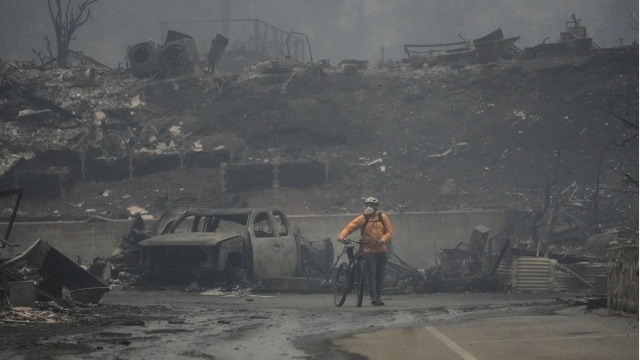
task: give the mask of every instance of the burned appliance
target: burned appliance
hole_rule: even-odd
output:
[[[129,65],[134,75],[140,77],[150,77],[159,74],[162,70],[161,65],[159,60],[160,48],[155,41],[151,40],[133,45],[127,46],[127,54]]]
[[[224,51],[229,43],[229,39],[217,33],[215,37],[212,41],[210,49],[208,56],[208,67],[210,72],[214,72],[215,64],[219,62],[221,58]]]
[[[202,74],[203,70],[198,51],[197,46],[193,38],[188,35],[180,33],[175,31],[169,30],[166,40],[165,45],[162,49],[160,55],[160,63],[165,77],[172,77],[184,75]]]
[[[127,56],[130,69],[135,76],[143,78],[158,76],[162,78],[166,78],[187,75],[201,75],[203,71],[196,43],[191,36],[171,30],[169,30],[164,45],[160,45],[152,40],[128,46],[127,49]]]

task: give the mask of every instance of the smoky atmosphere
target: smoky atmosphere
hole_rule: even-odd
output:
[[[435,359],[495,360],[504,359],[629,359],[638,357],[639,102],[638,3],[630,0],[488,0],[484,1],[280,0],[0,0],[0,359],[336,359],[340,360]]]
[[[134,1],[112,0],[97,2],[91,6],[92,19],[77,32],[71,47],[112,66],[126,62],[126,46],[151,39],[162,42],[166,29],[160,23],[169,22],[169,28],[189,34],[200,40],[208,42],[217,33],[221,33],[233,42],[235,38],[242,38],[252,31],[244,26],[233,26],[224,33],[225,28],[205,21],[225,19],[259,19],[286,32],[294,31],[308,35],[314,59],[330,59],[333,64],[345,59],[379,61],[384,55],[385,60],[400,60],[404,55],[403,44],[431,44],[457,42],[463,37],[470,41],[501,27],[506,36],[522,36],[518,44],[521,48],[545,42],[557,42],[566,22],[575,14],[589,30],[589,36],[603,48],[632,43],[638,39],[637,22],[635,28],[630,13],[634,7],[637,15],[637,3],[626,0],[575,0],[531,1],[509,0],[467,1],[432,1],[410,0],[387,1],[369,0],[331,0],[325,1],[291,0],[238,0],[230,1],[214,0],[138,0]],[[0,58],[7,58],[28,60],[34,57],[32,50],[41,51],[46,48],[43,36],[54,37],[53,30],[45,0],[25,0],[21,1],[1,0],[0,5]]]

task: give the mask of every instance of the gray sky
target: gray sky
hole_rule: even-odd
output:
[[[566,22],[571,20],[571,13],[575,13],[596,43],[604,47],[618,46],[620,36],[626,45],[638,38],[637,30],[632,29],[630,16],[625,8],[625,0],[366,0],[231,0],[231,18],[257,18],[287,31],[297,31],[308,35],[315,60],[329,58],[334,66],[342,59],[379,60],[381,53],[380,47],[385,46],[385,59],[400,60],[403,56],[403,45],[411,43],[439,43],[460,41],[459,33],[467,39],[479,38],[500,27],[506,37],[522,36],[516,45],[522,48],[538,44],[548,37],[547,42],[557,42]],[[125,60],[127,46],[150,39],[163,42],[159,22],[164,21],[198,21],[222,18],[222,0],[101,0],[91,7],[93,18],[76,32],[76,39],[71,45],[72,49],[81,51],[112,67]],[[45,51],[44,35],[55,41],[46,0],[0,0],[0,57],[5,60],[10,59],[31,60],[34,56],[31,49]],[[180,23],[168,28],[192,34],[198,41],[208,43],[218,30],[207,23]],[[247,29],[235,28],[238,37],[247,34]]]

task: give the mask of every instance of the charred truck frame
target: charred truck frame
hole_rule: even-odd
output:
[[[295,276],[297,270],[299,249],[287,216],[279,209],[263,208],[261,209],[235,209],[189,210],[178,216],[161,217],[154,225],[156,235],[142,240],[138,244],[141,250],[140,263],[146,279],[155,283],[181,283],[196,281],[201,284],[214,284],[219,282],[234,283],[259,280],[270,277],[286,277]]]

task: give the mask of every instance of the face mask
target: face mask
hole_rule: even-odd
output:
[[[373,208],[369,206],[367,208],[366,206],[365,213],[368,215],[372,214],[374,212],[374,208]]]

